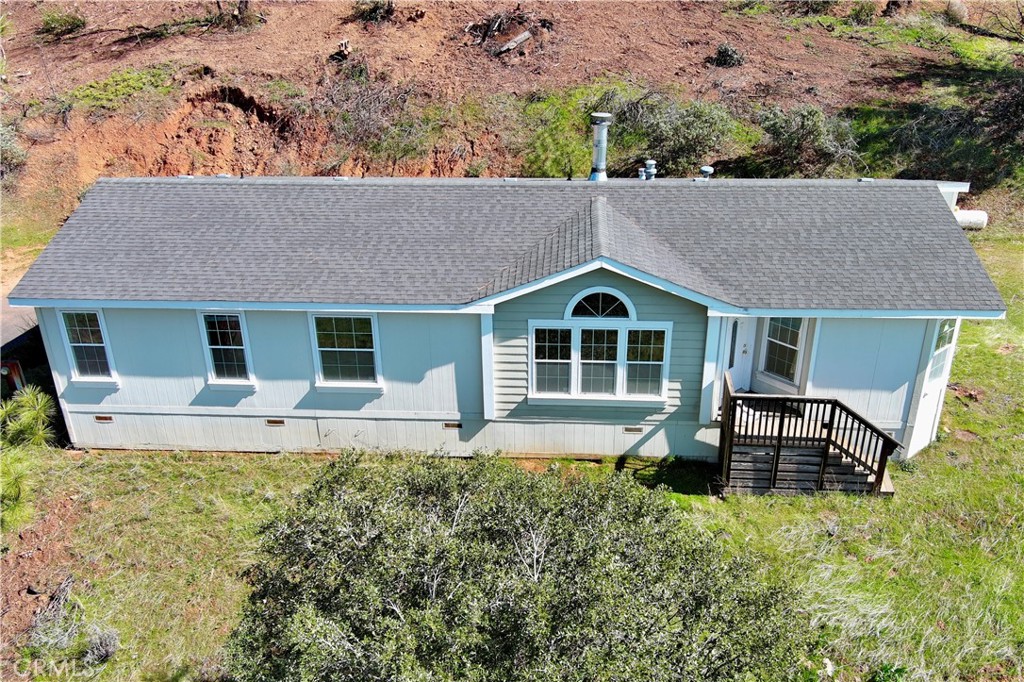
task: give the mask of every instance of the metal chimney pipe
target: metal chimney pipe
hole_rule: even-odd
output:
[[[656,165],[656,161],[653,159],[648,159],[645,163],[645,172],[646,180],[650,181],[655,179],[657,172]]]
[[[609,113],[596,112],[591,114],[591,124],[593,128],[593,157],[591,173],[589,177],[589,181],[607,181],[606,169],[607,155],[607,133],[613,116]]]

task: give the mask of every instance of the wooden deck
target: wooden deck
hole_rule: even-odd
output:
[[[720,452],[725,492],[794,494],[827,491],[892,495],[892,486],[885,472],[887,460],[901,444],[836,399],[733,393],[731,379],[727,373],[723,398]]]

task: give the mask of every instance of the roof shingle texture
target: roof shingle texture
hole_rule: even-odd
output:
[[[142,178],[99,180],[12,293],[11,298],[39,299],[374,304],[465,304],[602,256],[735,306],[753,308],[920,310],[1003,310],[1004,304],[933,181],[805,181],[713,180],[709,182],[624,180],[603,182],[296,178]]]

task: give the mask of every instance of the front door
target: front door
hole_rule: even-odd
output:
[[[727,352],[727,366],[732,377],[734,389],[738,391],[749,391],[753,365],[754,343],[756,320],[752,318],[734,318],[729,322]]]

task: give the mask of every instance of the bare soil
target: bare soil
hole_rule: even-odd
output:
[[[68,549],[72,530],[81,513],[80,503],[75,496],[62,496],[42,503],[42,517],[10,540],[10,549],[0,560],[0,614],[3,624],[0,639],[0,679],[13,679],[13,672],[18,656],[18,648],[24,644],[23,639],[37,613],[47,605],[50,595],[72,568],[75,558]]]
[[[430,101],[442,104],[469,96],[518,95],[585,83],[609,74],[681,90],[689,96],[730,101],[739,105],[811,102],[830,109],[918,87],[896,75],[911,64],[935,58],[932,52],[911,47],[898,54],[833,36],[818,26],[790,28],[774,13],[753,19],[725,14],[717,3],[657,2],[520,3],[400,2],[392,21],[368,25],[356,19],[348,2],[253,2],[265,22],[247,30],[193,29],[186,34],[151,40],[132,39],[141,29],[209,14],[212,3],[80,2],[75,5],[89,23],[83,33],[54,41],[39,36],[41,5],[20,0],[5,3],[15,30],[5,45],[12,102],[6,110],[56,96],[127,67],[141,68],[163,63],[198,66],[208,76],[187,83],[171,106],[147,111],[131,107],[107,117],[74,112],[67,118],[38,117],[22,119],[21,131],[31,153],[16,190],[23,196],[58,187],[62,197],[75,197],[99,176],[200,174],[322,174],[330,151],[326,131],[315,125],[284,125],[271,106],[254,110],[260,85],[277,78],[312,92],[330,67],[328,58],[348,39],[355,58],[366,61],[373,76],[413,84]],[[330,168],[332,174],[464,175],[468,165],[486,158],[486,175],[514,175],[519,166],[497,130],[446,131],[448,148],[438,147],[425,158],[384,169],[356,156]],[[465,29],[501,11],[527,14],[533,38],[505,55],[493,56],[493,47],[523,29],[515,23],[483,45]],[[723,41],[739,47],[747,56],[745,65],[729,69],[709,66],[706,60]],[[453,155],[452,146],[469,151]]]

